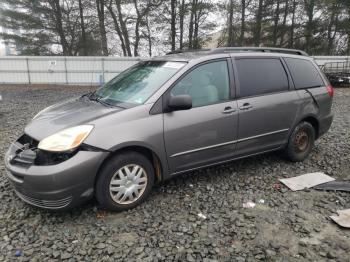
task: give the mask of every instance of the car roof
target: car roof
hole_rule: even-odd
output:
[[[261,47],[226,47],[224,48],[205,49],[195,50],[179,50],[170,52],[163,56],[154,57],[150,60],[175,61],[179,61],[188,62],[193,60],[202,59],[206,57],[211,58],[215,58],[235,56],[274,56],[293,57],[298,58],[311,59],[306,52],[301,50],[281,48]]]

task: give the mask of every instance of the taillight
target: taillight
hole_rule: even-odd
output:
[[[334,88],[330,85],[327,86],[327,91],[330,97],[333,97],[334,95]]]

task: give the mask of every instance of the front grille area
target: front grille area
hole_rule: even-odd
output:
[[[78,149],[72,151],[64,152],[50,152],[41,150],[37,148],[39,143],[40,142],[25,134],[18,139],[14,145],[17,149],[13,158],[10,163],[14,165],[24,167],[28,167],[33,164],[41,166],[46,166],[59,164],[69,159],[75,155],[78,151]]]
[[[72,201],[72,196],[67,197],[67,198],[56,200],[45,200],[33,198],[25,195],[15,190],[15,191],[19,198],[28,203],[35,206],[48,209],[60,209],[68,206]]]
[[[33,138],[27,135],[28,134],[23,134],[17,141],[23,145],[28,145],[28,148],[37,148],[39,142]]]

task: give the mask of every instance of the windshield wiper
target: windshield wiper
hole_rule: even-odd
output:
[[[113,107],[118,107],[122,108],[124,107],[118,106],[116,105],[108,102],[102,99],[103,98],[95,94],[96,91],[95,91],[91,93],[90,94],[88,97],[90,101],[94,101],[106,106]]]

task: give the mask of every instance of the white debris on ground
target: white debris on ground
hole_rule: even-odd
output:
[[[279,181],[285,185],[290,189],[294,191],[302,190],[306,188],[311,188],[317,185],[318,185],[332,181],[336,180],[335,179],[321,172],[317,172],[313,173],[309,173],[295,177],[289,178],[279,179]]]
[[[204,219],[208,218],[202,213],[198,213],[198,217]]]
[[[251,201],[247,201],[249,202],[243,203],[243,207],[246,208],[253,208],[257,205],[253,202]]]
[[[349,228],[350,228],[350,209],[345,209],[347,210],[338,210],[337,213],[339,215],[335,215],[329,217],[335,222],[342,227]]]

